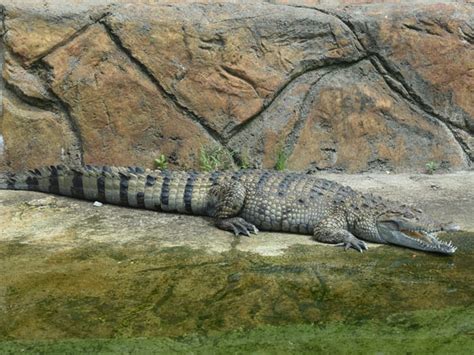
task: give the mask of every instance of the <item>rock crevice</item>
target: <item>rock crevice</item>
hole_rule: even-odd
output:
[[[180,111],[192,120],[202,126],[213,139],[217,142],[223,143],[220,135],[211,127],[206,124],[204,120],[188,108],[180,103],[175,95],[167,91],[153,73],[147,66],[134,56],[131,50],[125,46],[119,35],[116,34],[106,21],[100,21],[106,30],[110,37],[120,50],[124,52],[130,60],[133,63],[140,69],[167,99],[173,103],[176,107]]]

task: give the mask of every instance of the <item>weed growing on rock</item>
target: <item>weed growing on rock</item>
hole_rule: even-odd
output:
[[[425,171],[426,173],[431,175],[432,174],[439,168],[439,164],[437,162],[433,161],[429,161],[429,162],[425,164],[426,171],[425,169]]]
[[[200,166],[202,170],[208,172],[218,170],[228,170],[234,167],[233,156],[231,152],[222,147],[213,146],[211,147],[201,147],[199,156],[199,160]]]
[[[156,159],[154,160],[155,168],[162,170],[167,170],[168,168],[168,164],[166,156],[163,154],[161,154],[158,159]]]
[[[278,171],[282,171],[287,169],[287,165],[288,155],[285,151],[283,147],[281,148],[280,148],[277,154],[277,157],[274,169]]]

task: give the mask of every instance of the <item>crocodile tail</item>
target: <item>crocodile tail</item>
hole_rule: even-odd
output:
[[[14,189],[14,182],[10,173],[0,173],[0,189]]]
[[[61,166],[51,166],[49,167],[43,167],[39,169],[30,170],[26,172],[16,173],[6,173],[0,174],[0,189],[19,190],[24,190],[48,192],[52,192],[50,185],[53,180],[57,179],[60,170],[65,168]]]
[[[25,173],[4,173],[0,174],[0,189],[17,190],[39,190],[34,188],[33,188],[31,180],[35,177],[33,172],[30,171]]]
[[[218,179],[221,173],[205,174],[192,172],[147,170],[136,167],[99,167],[89,166],[74,168],[60,165],[40,168],[17,174],[8,174],[0,175],[0,188],[4,189],[37,191],[55,194],[125,206],[167,211],[173,211],[196,214],[207,214],[207,191]]]
[[[104,191],[106,179],[110,192],[115,189],[119,189],[120,179],[120,175],[119,168],[105,167],[97,167],[89,166],[76,168],[62,165],[57,165],[38,168],[20,173],[6,173],[0,177],[0,188],[4,189],[37,191],[67,196],[84,199],[97,200],[105,200],[105,193],[100,193]]]

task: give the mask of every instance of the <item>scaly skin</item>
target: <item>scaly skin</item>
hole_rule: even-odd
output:
[[[299,173],[258,170],[241,170],[234,172],[199,173],[193,172],[146,170],[139,168],[96,167],[68,168],[61,165],[32,170],[26,173],[0,176],[0,189],[15,189],[39,191],[114,204],[162,211],[214,216],[217,227],[232,232],[236,235],[257,233],[259,229],[265,230],[312,234],[316,241],[340,245],[360,251],[367,250],[367,245],[363,240],[378,243],[390,243],[420,250],[452,255],[457,248],[436,238],[436,232],[443,230],[457,230],[457,226],[436,223],[416,208],[387,201],[370,194],[362,194],[335,182]]]

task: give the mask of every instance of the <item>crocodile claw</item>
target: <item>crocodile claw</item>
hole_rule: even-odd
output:
[[[257,234],[259,230],[252,224],[246,221],[240,217],[234,217],[232,218],[224,219],[217,221],[217,227],[221,229],[233,232],[236,237],[241,234],[245,236],[250,237],[250,233]]]
[[[354,239],[351,239],[335,245],[335,246],[342,247],[347,251],[348,249],[352,248],[360,252],[362,254],[364,250],[368,250],[368,248],[367,244],[363,241],[356,238],[352,238]]]

